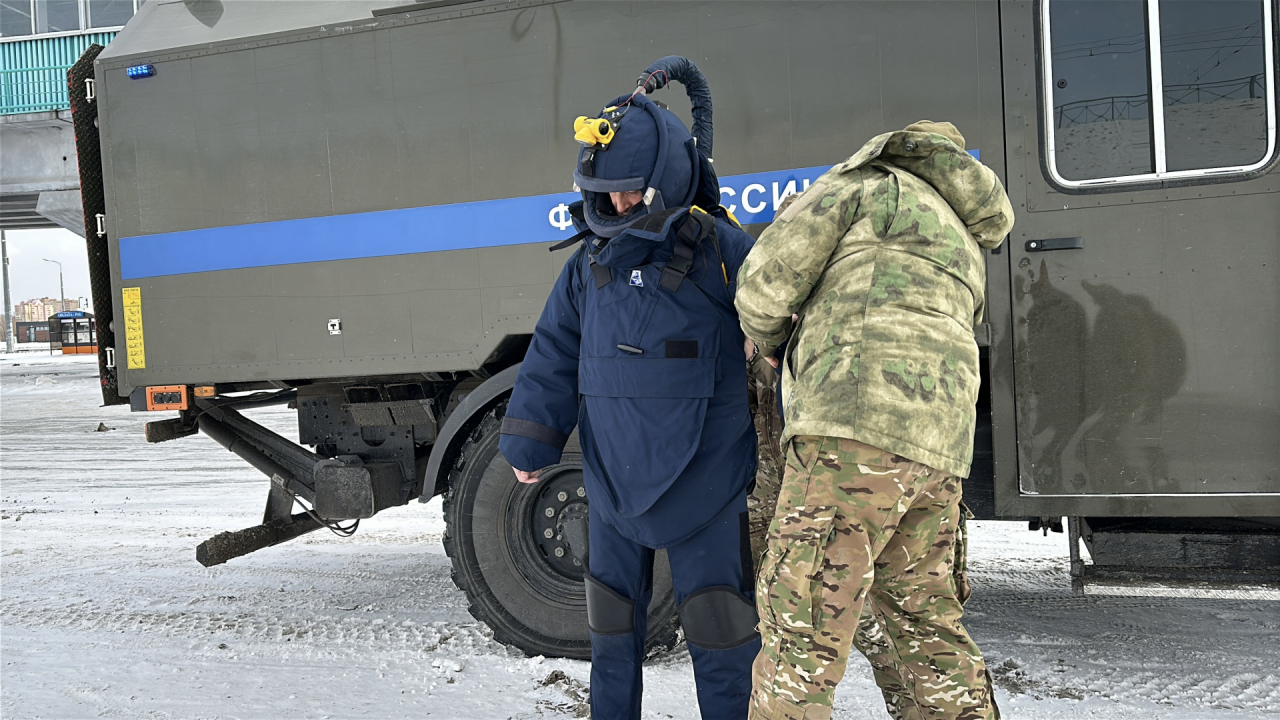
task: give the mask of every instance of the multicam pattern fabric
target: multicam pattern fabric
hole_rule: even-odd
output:
[[[824,174],[764,231],[740,270],[736,302],[744,331],[767,355],[790,338],[782,380],[786,422],[783,440],[798,434],[854,438],[962,478],[969,474],[979,376],[973,325],[982,318],[986,268],[981,248],[995,248],[1013,226],[1013,209],[995,173],[964,151],[964,139],[951,124],[923,122],[874,138],[853,156]],[[793,335],[791,317],[800,314]]]
[[[754,486],[747,498],[749,536],[754,565],[757,571],[767,548],[768,528],[774,516],[783,474],[784,461],[781,449],[782,424],[777,402],[777,371],[761,356],[757,356],[749,365],[750,404],[757,436],[758,460]]]
[[[889,716],[894,720],[905,720],[921,716],[903,679],[904,673],[900,671],[892,643],[868,602],[864,602],[863,609],[853,637],[853,646],[866,657],[872,667],[874,678],[883,695]]]
[[[932,718],[983,720],[998,717],[984,660],[960,622],[963,610],[955,572],[962,515],[959,478],[855,440],[797,435],[790,442],[777,510],[770,528],[768,551],[756,580],[763,646],[754,666],[751,717],[763,720],[827,720],[852,646],[856,643],[871,659],[891,714],[905,720]],[[865,607],[873,611],[874,625],[866,619]]]
[[[858,626],[854,633],[853,645],[870,663],[875,681],[882,693],[889,716],[894,720],[910,720],[927,717],[915,703],[911,692],[902,679],[910,676],[910,672],[902,669],[887,631],[874,612],[870,602],[864,602]],[[953,577],[959,602],[965,604],[971,593],[967,572],[967,536],[966,520],[972,515],[961,501],[957,535],[953,546]]]
[[[768,549],[768,528],[774,518],[783,476],[784,460],[780,444],[782,426],[777,403],[777,373],[760,355],[749,366],[750,395],[758,442],[758,460],[755,484],[747,499],[749,520],[750,543],[756,574]],[[870,603],[864,603],[862,614],[852,644],[870,661],[876,681],[884,696],[887,710],[893,720],[904,720],[903,705],[914,706],[901,678],[888,636],[872,611]]]
[[[756,574],[768,548],[768,529],[775,514],[783,476],[784,460],[780,444],[782,426],[777,403],[777,373],[760,355],[749,366],[750,396],[758,442],[758,460],[755,484],[747,499],[749,519],[750,544]],[[900,670],[888,635],[874,613],[870,603],[864,603],[859,623],[853,637],[853,644],[868,660],[873,670],[873,676],[883,695],[888,713],[893,720],[906,720],[922,716],[902,678],[907,674]],[[971,515],[962,503],[957,538],[954,547],[953,573],[960,602],[965,603],[971,593],[967,575],[967,534],[964,521]]]

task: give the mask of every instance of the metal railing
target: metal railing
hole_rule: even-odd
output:
[[[1055,127],[1059,129],[1092,122],[1143,119],[1148,118],[1150,99],[1146,93],[1136,95],[1116,96],[1071,102],[1055,107]],[[1266,74],[1260,74],[1212,82],[1171,85],[1164,88],[1165,107],[1237,99],[1257,99],[1266,97]]]
[[[68,70],[91,44],[107,45],[115,36],[117,32],[94,32],[80,35],[32,39],[23,41],[0,44],[0,115],[40,112],[69,109],[66,74]]]
[[[71,65],[58,65],[45,67],[28,68],[15,70],[0,70],[0,114],[16,114],[68,109],[69,105],[67,84],[67,72]]]
[[[1197,103],[1228,99],[1258,99],[1266,96],[1265,74],[1259,73],[1250,76],[1212,82],[1167,86],[1164,92],[1167,106]]]
[[[1146,93],[1138,95],[1117,96],[1072,102],[1055,107],[1055,127],[1059,129],[1075,125],[1103,121],[1145,119],[1149,111],[1149,97]]]

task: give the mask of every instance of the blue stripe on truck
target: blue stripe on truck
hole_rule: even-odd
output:
[[[581,196],[572,192],[525,197],[278,221],[120,238],[120,264],[122,280],[234,269],[560,241],[574,233],[566,207]],[[721,201],[743,225],[770,222],[785,196],[802,191],[832,166],[814,167],[731,176],[721,179]]]

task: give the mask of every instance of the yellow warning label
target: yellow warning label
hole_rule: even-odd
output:
[[[145,369],[145,352],[140,287],[122,288],[124,317],[127,352],[127,369]]]

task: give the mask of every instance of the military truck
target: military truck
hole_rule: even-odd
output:
[[[875,135],[924,118],[955,122],[975,156],[1001,174],[1019,216],[1012,237],[988,255],[987,320],[978,329],[984,384],[967,501],[979,517],[1028,520],[1032,528],[1068,525],[1076,582],[1178,576],[1258,583],[1280,576],[1280,173],[1277,169],[1275,0],[958,1],[938,2],[620,2],[581,0],[190,1],[146,4],[108,48],[92,48],[69,74],[85,205],[104,401],[169,414],[146,426],[152,443],[205,433],[270,477],[263,523],[206,540],[196,558],[212,565],[323,527],[343,534],[382,509],[443,494],[454,579],[498,639],[534,654],[588,656],[582,562],[573,539],[586,507],[577,445],[534,486],[517,485],[496,444],[510,388],[551,284],[570,252],[547,250],[570,235],[572,121],[631,88],[639,71],[661,55],[684,55],[703,69],[715,98],[715,155],[723,204],[757,236],[781,203]],[[668,576],[660,566],[650,625],[654,644],[670,643],[676,628]],[[245,417],[244,410],[272,403],[297,408],[299,438],[283,438]],[[654,94],[691,121],[678,89]]]

